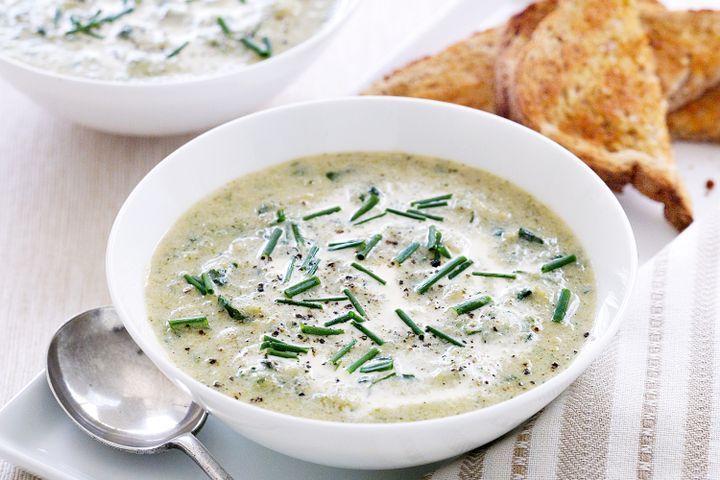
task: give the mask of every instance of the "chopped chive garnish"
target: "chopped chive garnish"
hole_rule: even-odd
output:
[[[265,351],[266,355],[273,356],[284,358],[293,359],[298,359],[298,353],[289,351],[284,351],[278,350],[274,348],[267,348]]]
[[[461,315],[473,311],[486,305],[492,302],[492,298],[488,296],[482,296],[482,297],[470,299],[466,301],[456,305],[452,307],[455,311],[457,315]]]
[[[344,323],[349,321],[353,318],[351,314],[353,312],[348,312],[344,314],[334,318],[322,324],[326,327],[332,326],[337,324]]]
[[[285,299],[281,298],[275,300],[275,303],[288,305],[304,307],[314,309],[323,309],[322,305],[315,303],[303,301],[297,301],[290,299]]]
[[[208,320],[206,316],[198,316],[194,317],[191,317],[175,319],[168,320],[169,327],[174,330],[182,327],[186,327],[208,328],[209,326]]]
[[[516,274],[501,273],[495,272],[472,272],[472,276],[476,276],[494,278],[514,279],[518,278]]]
[[[407,246],[407,247],[397,254],[397,256],[392,260],[400,265],[412,255],[420,246],[419,242],[414,241]]]
[[[276,228],[272,231],[268,240],[261,253],[261,258],[271,257],[270,256],[275,248],[278,241],[283,232],[281,228]]]
[[[302,281],[292,286],[287,288],[284,292],[284,294],[287,298],[291,298],[306,291],[316,287],[320,285],[321,281],[317,276],[313,276]]]
[[[332,243],[328,244],[328,251],[334,251],[344,249],[353,248],[355,247],[364,248],[365,244],[365,240],[349,240],[351,241]]]
[[[186,281],[197,289],[200,294],[205,295],[208,293],[204,285],[202,280],[186,273],[183,277]]]
[[[388,212],[383,212],[379,214],[368,218],[364,220],[354,223],[353,225],[357,226],[382,217],[386,215],[387,213]]]
[[[378,243],[383,237],[379,234],[375,234],[367,241],[365,247],[361,250],[356,253],[356,258],[359,260],[364,260],[368,256],[370,252]]]
[[[66,36],[81,33],[91,36],[98,39],[104,38],[93,30],[100,28],[104,24],[111,23],[124,16],[133,12],[134,12],[134,7],[129,7],[117,13],[101,18],[102,10],[99,10],[83,23],[74,16],[71,16],[70,19],[73,25],[73,28],[65,33]]]
[[[225,21],[222,17],[217,17],[216,21],[223,33],[226,37],[232,38],[232,32]]]
[[[466,346],[463,343],[449,335],[434,327],[428,325],[425,330],[431,333],[435,336],[457,346],[462,347]]]
[[[378,336],[373,332],[368,329],[365,325],[356,321],[354,321],[350,324],[356,328],[378,345],[383,345],[384,341]]]
[[[359,371],[362,373],[368,373],[392,370],[394,366],[392,358],[382,358],[367,364],[361,367]]]
[[[335,365],[337,365],[338,361],[352,349],[357,342],[357,340],[353,339],[347,344],[342,347],[336,354],[331,357],[330,362]]]
[[[367,317],[366,312],[353,293],[349,289],[345,288],[343,292],[355,309],[362,317]]]
[[[302,219],[306,221],[322,216],[330,215],[337,212],[341,211],[341,206],[335,206],[306,215]]]
[[[264,336],[264,340],[261,344],[260,349],[271,348],[282,351],[290,351],[300,353],[307,353],[309,350],[309,348],[296,345],[288,344],[277,339],[266,335]]]
[[[301,332],[310,335],[327,336],[334,335],[338,335],[344,333],[344,330],[340,329],[335,329],[323,327],[304,324],[301,324]]]
[[[370,193],[365,200],[358,210],[354,213],[350,219],[351,222],[354,221],[366,213],[379,203],[379,196],[373,193]]]
[[[345,301],[347,297],[341,296],[337,296],[335,297],[326,297],[322,298],[306,299],[302,299],[302,301],[306,302],[310,302],[325,303],[334,302]]]
[[[533,293],[531,289],[527,288],[524,288],[526,289],[523,289],[517,293],[516,297],[518,300],[522,300],[526,298],[531,295]]]
[[[544,244],[544,240],[540,237],[534,233],[520,226],[518,233],[519,238],[521,238],[527,241],[535,243]]]
[[[454,194],[443,194],[445,195],[441,195],[434,197],[424,199],[411,202],[411,205],[416,205],[432,203],[451,199],[453,195]]]
[[[453,271],[448,275],[448,279],[452,279],[459,275],[461,273],[468,268],[474,263],[473,260],[467,260],[458,266],[458,268]]]
[[[393,372],[389,374],[376,379],[372,380],[371,385],[374,385],[382,381],[396,376],[396,372]]]
[[[553,260],[542,265],[541,270],[544,273],[557,269],[572,263],[576,262],[577,257],[573,254],[557,258]]]
[[[311,262],[310,266],[307,271],[307,276],[311,276],[315,275],[318,269],[320,261],[320,259],[315,259]]]
[[[420,294],[423,294],[442,278],[447,275],[461,264],[468,259],[464,256],[459,256],[448,262],[434,274],[432,275],[415,287],[415,291]]]
[[[350,311],[346,313],[328,321],[323,324],[327,327],[334,325],[347,322],[353,320],[359,322],[363,322],[366,320],[353,311]]]
[[[243,314],[228,301],[224,296],[220,295],[218,298],[218,302],[221,307],[227,312],[230,317],[236,320],[243,320],[247,317]]]
[[[190,42],[186,41],[179,46],[166,55],[166,59],[169,59],[174,57],[178,55],[187,47]]]
[[[313,261],[315,256],[318,252],[320,248],[316,245],[312,245],[300,268],[300,270],[307,270],[311,265]]]
[[[427,247],[430,250],[434,250],[440,242],[442,238],[441,232],[438,232],[435,226],[431,225],[428,230],[428,234]]]
[[[395,312],[398,316],[411,330],[415,334],[422,338],[424,336],[422,330],[403,310],[398,308]]]
[[[441,255],[446,258],[451,258],[452,255],[445,245],[438,245],[436,249],[437,253]]]
[[[291,223],[291,229],[293,233],[296,243],[299,249],[303,244],[304,246],[304,239],[298,225],[295,223]]]
[[[390,208],[386,208],[386,212],[391,213],[396,215],[421,221],[425,221],[426,217],[422,215],[417,214],[399,210]]]
[[[444,221],[444,217],[439,216],[418,210],[412,209],[408,209],[407,212],[408,213],[416,215],[441,222]]]
[[[210,277],[209,273],[206,272],[202,273],[201,278],[205,291],[209,294],[213,294],[214,292],[214,284],[211,278]]]
[[[421,209],[425,209],[443,207],[448,205],[448,201],[434,201],[436,202],[431,202],[415,204],[416,208]]]
[[[383,279],[373,272],[367,269],[361,265],[356,263],[357,262],[352,262],[351,265],[354,268],[366,274],[384,286],[387,282]]]
[[[285,275],[283,279],[283,283],[285,284],[290,281],[291,278],[293,273],[296,260],[296,256],[292,256],[288,264]]]
[[[284,209],[278,209],[276,213],[276,224],[280,224],[286,221],[286,215]]]
[[[272,45],[268,37],[264,36],[261,40],[262,46],[255,42],[251,37],[247,36],[240,38],[240,42],[247,48],[253,51],[257,55],[261,58],[269,58],[272,54]]]
[[[566,315],[571,297],[571,292],[568,288],[563,288],[560,293],[556,307],[552,318],[553,322],[560,323],[563,321]]]
[[[379,354],[379,350],[374,347],[367,352],[357,360],[346,368],[349,373],[353,373],[365,363],[370,360],[374,358],[375,356]]]

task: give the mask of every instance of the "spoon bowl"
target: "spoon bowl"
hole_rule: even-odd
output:
[[[192,434],[202,427],[208,414],[186,394],[160,372],[131,338],[112,307],[101,307],[77,315],[64,324],[55,334],[48,349],[47,360],[47,379],[51,390],[62,408],[77,425],[95,439],[109,446],[126,451],[143,454],[154,453],[172,448],[178,448],[188,453],[211,478],[231,479]]]

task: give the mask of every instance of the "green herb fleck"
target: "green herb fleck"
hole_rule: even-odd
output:
[[[482,297],[470,299],[466,301],[456,305],[452,307],[455,311],[457,315],[465,314],[480,308],[492,302],[492,298],[488,296],[482,296]]]
[[[188,46],[190,42],[186,41],[179,46],[166,55],[166,59],[170,59],[178,55]]]
[[[335,206],[306,215],[302,219],[306,221],[322,216],[330,215],[337,212],[341,211],[341,206]]]
[[[357,360],[346,368],[349,373],[353,373],[365,363],[370,360],[374,358],[375,356],[379,354],[379,350],[374,347],[367,352]]]
[[[169,326],[172,330],[176,330],[183,327],[208,328],[209,326],[208,320],[206,316],[197,316],[195,317],[189,317],[185,318],[173,319],[168,321]]]
[[[304,324],[301,324],[301,332],[310,335],[324,336],[337,335],[344,333],[344,330],[340,329],[336,329],[323,327]]]
[[[544,244],[544,240],[540,237],[534,233],[522,227],[520,227],[518,231],[518,237],[532,243]]]
[[[541,270],[544,273],[560,268],[577,261],[576,255],[572,254],[557,258],[553,260],[542,265]]]
[[[552,318],[553,322],[560,323],[563,321],[567,313],[571,297],[571,292],[568,288],[563,288],[560,293],[556,307]]]
[[[355,263],[357,262],[352,262],[351,265],[354,268],[366,274],[378,282],[383,285],[386,285],[387,282],[382,278],[373,272],[359,264]]]
[[[434,327],[430,326],[426,326],[426,331],[443,340],[460,347],[464,347],[465,345],[463,343],[442,331]]]
[[[291,298],[304,292],[320,285],[321,281],[317,276],[313,276],[302,281],[292,286],[287,288],[284,292],[284,294],[287,298]]]
[[[226,311],[231,318],[237,320],[241,321],[248,318],[243,314],[228,301],[224,296],[220,295],[218,298],[218,302],[221,307]]]

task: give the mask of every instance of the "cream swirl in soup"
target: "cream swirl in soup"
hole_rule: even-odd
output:
[[[459,414],[509,399],[546,381],[569,365],[591,331],[595,308],[594,277],[584,250],[567,226],[544,205],[519,188],[484,171],[447,160],[393,152],[355,152],[305,157],[238,178],[192,207],[167,233],[154,254],[146,289],[149,320],[172,362],[201,382],[240,401],[292,415],[348,422],[386,422],[411,421]]]
[[[335,0],[0,0],[0,50],[5,55],[40,68],[63,74],[96,79],[126,81],[198,76],[227,72],[277,55],[309,38],[320,29],[333,13]]]

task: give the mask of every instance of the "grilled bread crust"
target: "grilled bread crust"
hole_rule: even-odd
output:
[[[640,20],[635,2],[631,0],[548,0],[533,5],[511,19],[504,33],[496,66],[497,110],[510,118],[538,131],[574,152],[614,190],[619,191],[627,184],[632,184],[643,194],[664,204],[666,218],[681,231],[693,221],[689,197],[679,178],[672,154],[666,122],[667,106],[656,72],[655,60]]]

